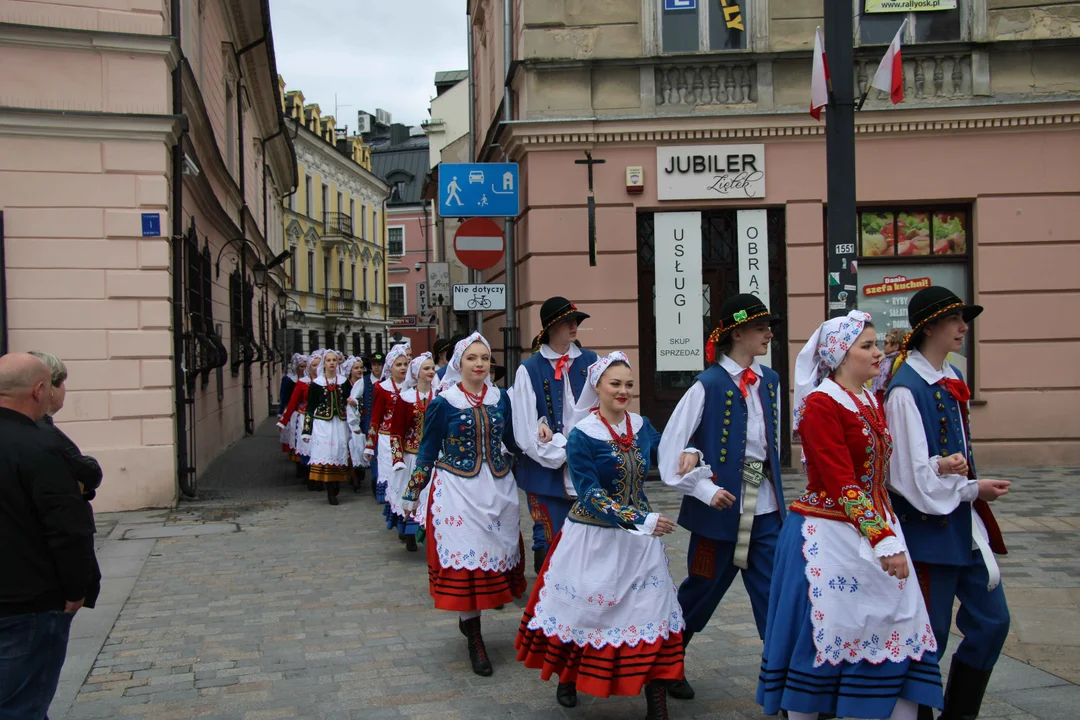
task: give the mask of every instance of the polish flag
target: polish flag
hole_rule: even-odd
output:
[[[904,99],[903,76],[901,50],[901,38],[907,22],[906,18],[889,46],[877,70],[871,83],[871,87],[889,93],[893,104],[898,104]]]
[[[812,71],[810,114],[816,120],[820,120],[820,110],[828,104],[829,92],[829,71],[823,47],[822,35],[820,25],[816,30]]]

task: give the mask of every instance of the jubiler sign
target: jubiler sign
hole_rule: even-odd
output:
[[[702,287],[701,213],[697,212],[675,212],[654,214],[655,252],[655,294],[656,370],[661,371],[701,371],[704,366],[703,346],[704,342]]]
[[[761,199],[765,197],[765,153],[763,144],[746,145],[707,145],[664,147],[657,147],[657,191],[659,200],[708,199],[721,199],[738,200],[750,198]]]

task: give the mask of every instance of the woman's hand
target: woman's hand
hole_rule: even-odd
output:
[[[660,514],[657,520],[656,527],[652,534],[655,537],[660,537],[664,535],[669,534],[675,530],[676,526],[676,523]]]
[[[729,491],[722,489],[718,489],[714,495],[709,505],[715,509],[724,510],[732,506],[735,502],[735,498]]]
[[[309,443],[310,441],[310,437],[304,436],[306,437],[302,437],[303,442],[305,443]]]
[[[962,453],[955,453],[946,457],[942,458],[938,461],[938,470],[940,475],[951,474],[962,475],[966,476],[968,472],[968,464],[966,459]]]
[[[909,566],[906,553],[898,553],[900,554],[880,558],[879,561],[883,570],[888,574],[900,580],[906,579],[909,575]]]
[[[348,405],[354,408],[358,407],[358,404],[355,398],[350,397],[347,401]]]
[[[539,432],[538,432],[540,443],[545,444],[549,442],[553,439],[553,433],[546,423],[542,423],[539,427]]]
[[[680,457],[678,475],[685,475],[693,470],[698,465],[699,457],[696,452],[683,452]]]

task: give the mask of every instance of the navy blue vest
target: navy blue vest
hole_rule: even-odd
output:
[[[705,391],[704,411],[698,428],[692,439],[692,445],[703,453],[705,463],[710,465],[715,475],[713,482],[736,497],[733,507],[718,511],[690,495],[684,496],[678,521],[686,529],[714,540],[728,542],[737,542],[743,484],[742,473],[747,435],[748,413],[747,404],[737,384],[726,370],[718,365],[713,365],[698,376],[697,381],[701,383]],[[756,385],[763,408],[770,475],[775,489],[781,519],[785,518],[787,509],[782,488],[778,447],[779,423],[778,399],[780,391],[779,375],[769,367],[761,366],[763,376]],[[743,511],[753,514],[756,508],[748,507]]]
[[[954,566],[967,566],[973,564],[971,502],[962,502],[950,515],[944,516],[923,513],[894,491],[891,495],[893,507],[901,522],[912,561]],[[963,419],[959,405],[943,386],[928,384],[906,361],[897,371],[890,383],[888,393],[898,387],[908,388],[921,415],[927,445],[930,452],[946,456],[959,452],[965,454],[974,477],[974,466],[969,437],[965,444],[962,428]],[[962,377],[954,367],[958,377]]]
[[[373,374],[369,373],[364,377],[364,387],[361,404],[362,411],[361,416],[361,429],[365,435],[370,428],[374,394],[374,385],[377,384],[377,380]]]
[[[448,365],[444,365],[436,371],[436,375],[440,380],[444,379],[446,373],[449,366]]]
[[[564,380],[556,380],[554,370],[549,360],[536,352],[522,363],[529,375],[536,401],[536,416],[546,418],[553,432],[562,432],[564,385],[565,379],[569,379],[574,398],[579,398],[586,382],[588,367],[597,361],[597,353],[584,348],[565,373]],[[543,467],[523,453],[519,456],[516,477],[519,485],[528,493],[560,498],[566,496],[561,469],[554,470]],[[515,412],[524,412],[524,409],[515,409]]]

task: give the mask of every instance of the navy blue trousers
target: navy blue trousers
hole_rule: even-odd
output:
[[[916,562],[915,568],[925,599],[933,631],[939,647],[938,658],[944,658],[952,622],[954,598],[960,599],[960,606],[956,615],[956,625],[964,637],[956,650],[955,657],[966,665],[979,670],[992,670],[1001,652],[1010,626],[1010,617],[1002,583],[992,591],[987,590],[988,574],[980,551],[972,550],[972,565],[962,567]]]
[[[692,532],[688,553],[688,576],[678,589],[678,598],[687,628],[695,633],[703,630],[729,588],[740,569],[733,564],[736,543],[713,540]],[[743,582],[749,595],[759,636],[764,640],[769,604],[769,598],[776,548],[781,526],[779,511],[755,517],[751,533],[747,570],[741,570]]]
[[[532,550],[542,549],[549,550],[555,536],[559,533],[567,516],[575,501],[569,498],[527,493],[530,514],[534,521]]]

